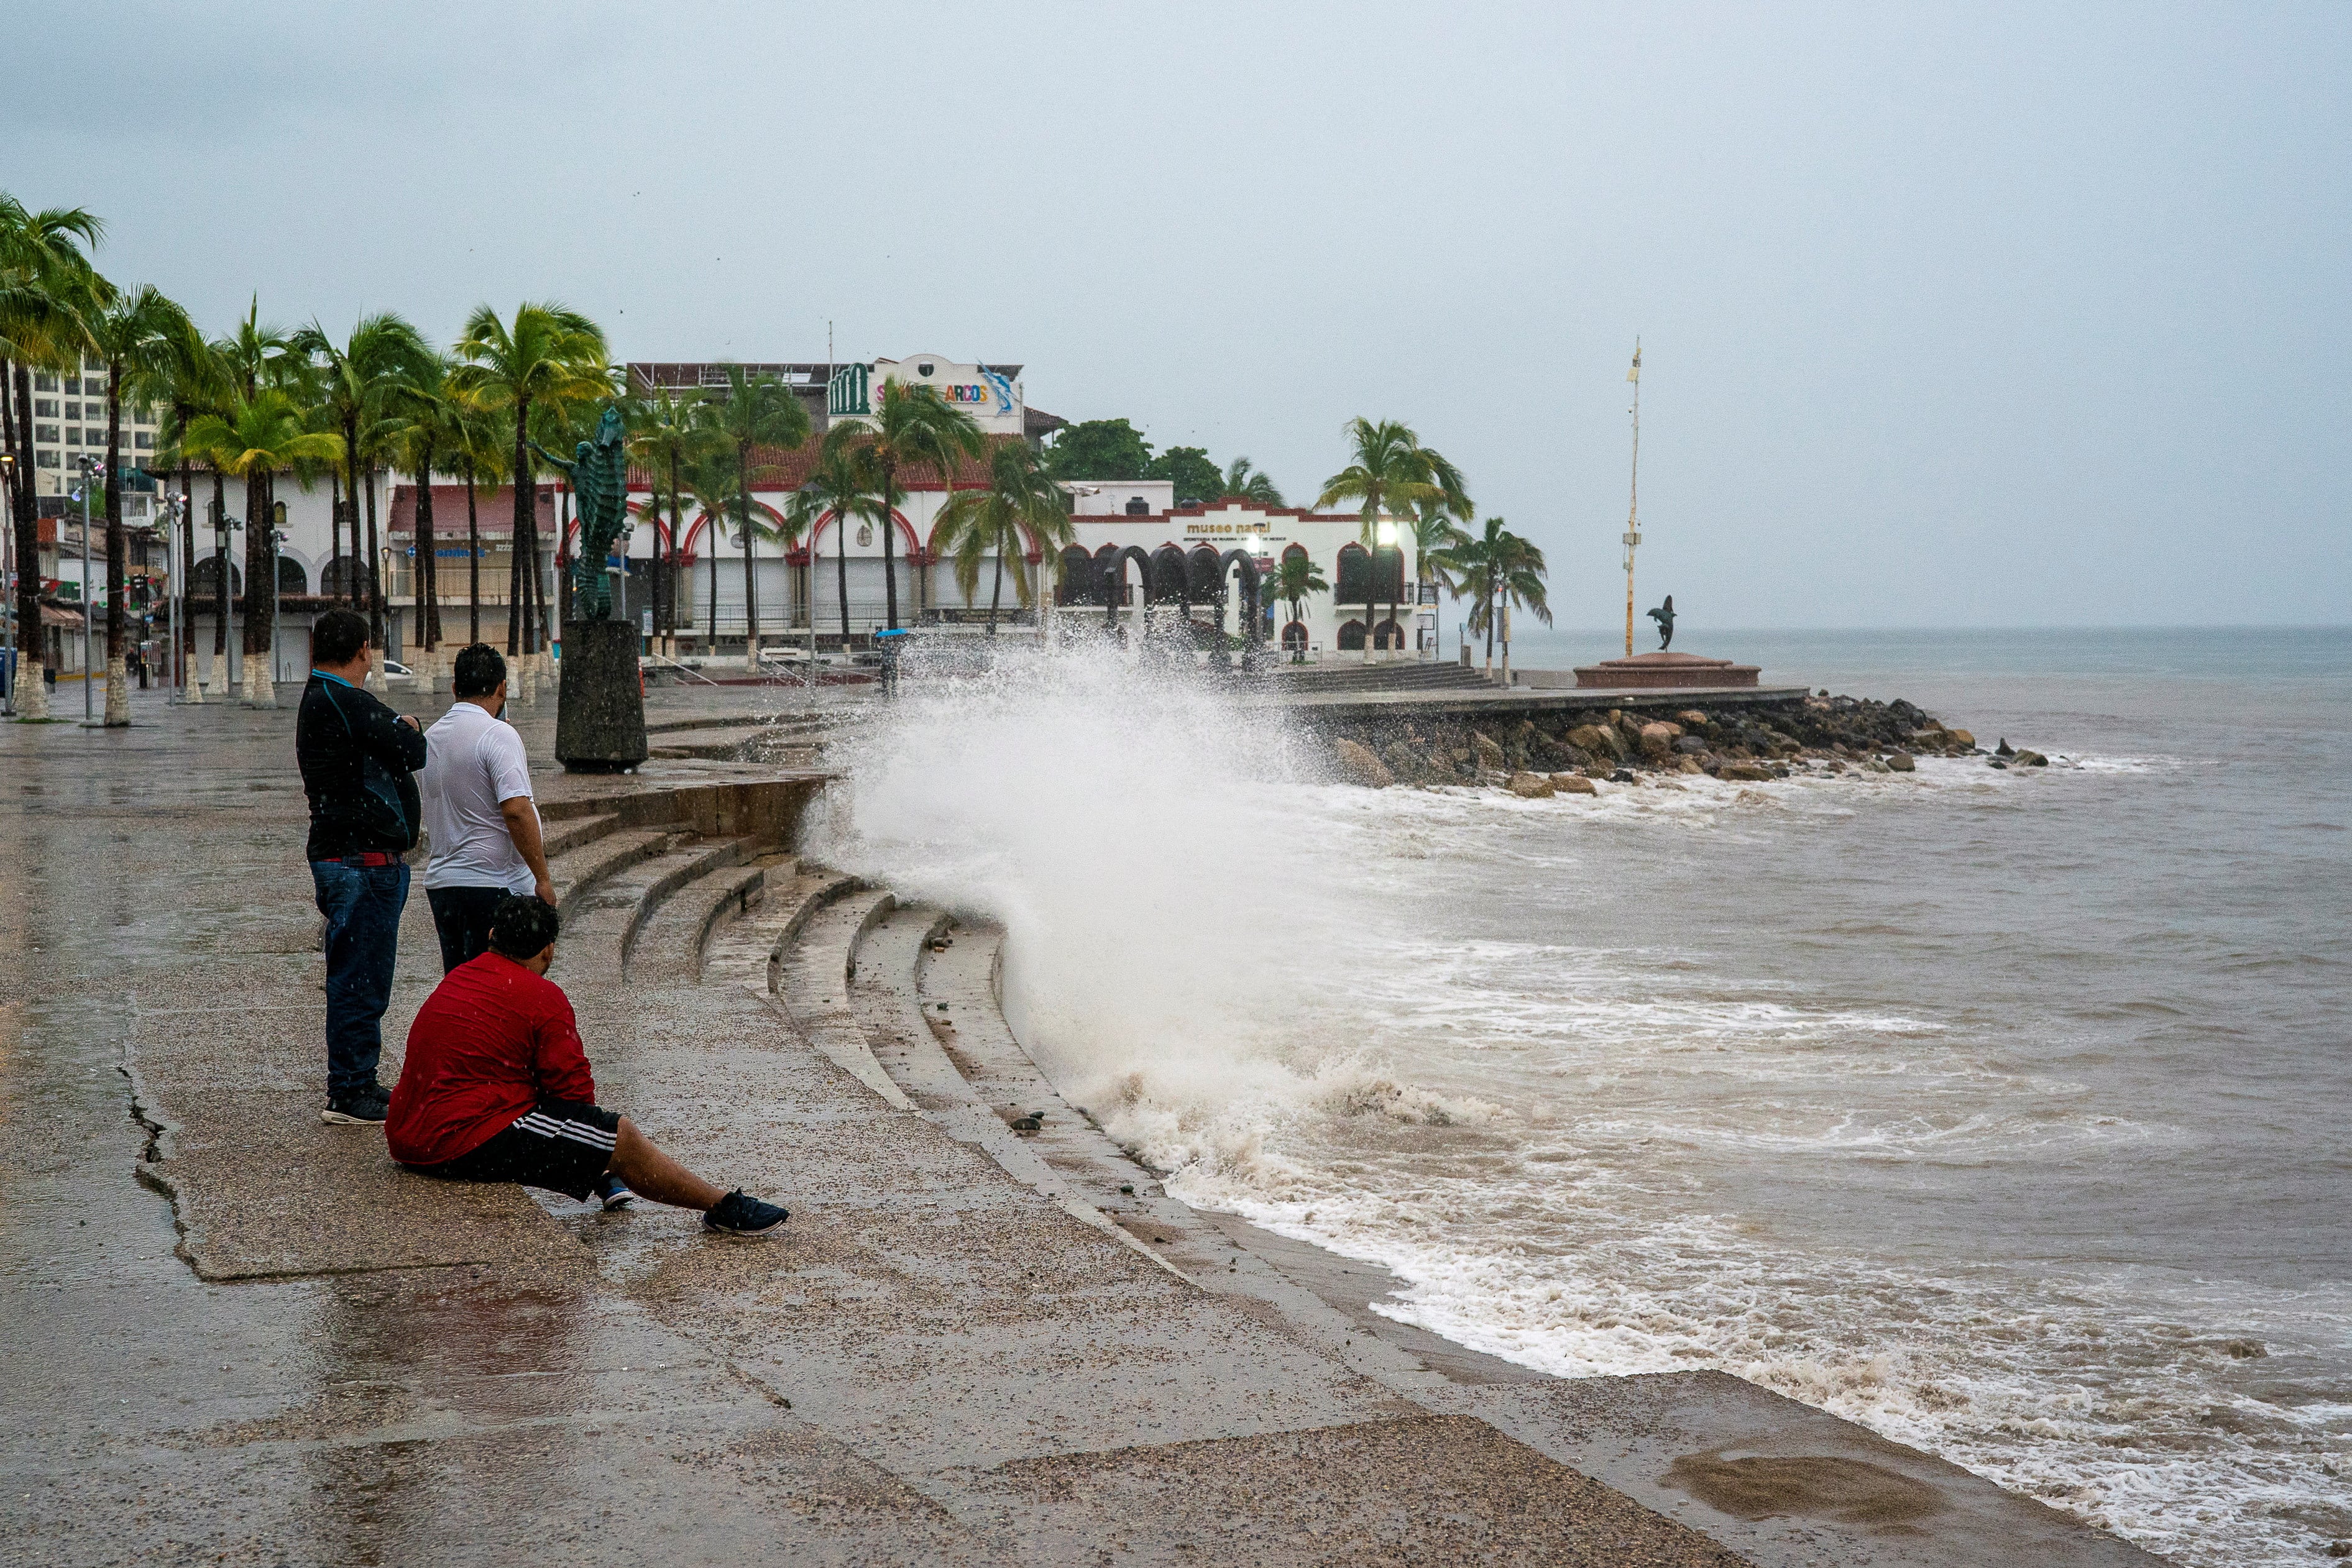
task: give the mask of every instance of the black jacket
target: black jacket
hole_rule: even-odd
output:
[[[297,758],[311,815],[306,858],[317,862],[372,852],[403,854],[416,844],[421,831],[421,806],[413,772],[425,762],[428,743],[420,732],[400,722],[392,709],[366,691],[313,673],[303,690],[297,727]]]

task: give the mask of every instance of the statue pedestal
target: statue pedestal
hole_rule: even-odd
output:
[[[1576,668],[1577,686],[1591,689],[1717,689],[1758,686],[1759,667],[1683,653],[1654,652]]]
[[[648,756],[635,625],[624,620],[564,622],[555,754],[568,772],[616,772],[635,767]]]

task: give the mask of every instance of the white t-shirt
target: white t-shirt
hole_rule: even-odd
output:
[[[425,887],[498,887],[513,894],[530,894],[536,884],[533,873],[515,846],[499,808],[502,801],[532,796],[525,747],[514,728],[473,701],[457,701],[427,730],[428,758],[417,779],[432,852],[424,880]]]

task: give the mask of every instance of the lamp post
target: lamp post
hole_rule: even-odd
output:
[[[15,694],[19,664],[16,612],[14,543],[14,525],[0,529],[0,596],[5,596],[5,604],[0,604],[0,659],[5,663],[5,688],[0,688],[0,716],[15,716],[16,710]],[[16,458],[13,455],[0,454],[0,496],[13,497]]]
[[[81,639],[83,660],[82,679],[85,702],[85,726],[94,721],[91,668],[91,621],[93,600],[91,591],[89,536],[91,502],[100,461],[85,454],[77,460],[81,473],[79,494],[82,509],[80,596],[83,627]]]

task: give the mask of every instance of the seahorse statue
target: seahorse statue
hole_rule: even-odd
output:
[[[572,461],[561,460],[532,443],[532,450],[549,464],[565,473],[576,497],[581,521],[581,546],[572,564],[573,617],[583,622],[611,619],[613,604],[605,564],[611,547],[627,527],[625,431],[618,408],[608,403],[602,413],[593,440],[577,443]]]

